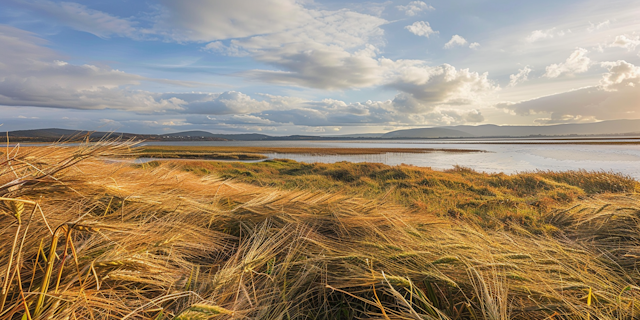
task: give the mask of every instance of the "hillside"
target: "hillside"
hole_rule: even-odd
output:
[[[190,135],[182,135],[178,134],[172,135],[139,134],[116,132],[94,132],[78,130],[59,129],[55,128],[47,129],[21,130],[7,132],[11,142],[45,142],[68,141],[82,141],[88,139],[92,141],[98,141],[107,138],[118,138],[126,140],[164,141],[226,141],[227,139],[214,136]]]
[[[606,135],[634,133],[640,135],[640,119],[633,120],[614,120],[595,123],[569,124],[564,124],[541,126],[508,126],[488,125],[470,126],[469,125],[417,129],[399,130],[390,132],[382,136],[384,138],[429,138],[446,137],[450,138],[463,137],[516,137],[539,136],[593,135]]]
[[[448,128],[441,128],[437,127],[435,128],[412,129],[393,131],[385,134],[380,137],[385,138],[439,138],[452,137],[461,138],[474,137],[475,135],[465,132],[461,130]]]

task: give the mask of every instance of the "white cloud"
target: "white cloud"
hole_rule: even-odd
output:
[[[350,53],[336,46],[291,44],[278,49],[269,50],[256,54],[256,59],[276,66],[285,70],[253,70],[241,73],[246,77],[271,83],[326,89],[332,90],[373,86],[383,81],[384,70],[375,56],[376,47],[370,46],[362,50]]]
[[[470,48],[475,50],[479,48],[480,46],[481,45],[477,42],[474,42],[470,44],[469,47]]]
[[[549,78],[556,78],[564,74],[569,75],[586,72],[591,65],[591,60],[586,55],[589,51],[583,48],[578,48],[567,58],[565,62],[558,64],[553,64],[546,67],[546,73],[542,76]]]
[[[435,10],[435,8],[421,1],[413,1],[408,4],[403,6],[396,6],[397,9],[404,12],[407,16],[414,16],[418,14],[423,11],[428,11]]]
[[[44,42],[30,33],[12,27],[0,26],[0,104],[14,106],[33,106],[78,109],[103,109],[107,108],[145,112],[157,112],[180,109],[184,102],[173,97],[161,98],[158,94],[125,88],[131,85],[138,85],[142,81],[151,79],[102,66],[88,65],[75,65],[56,59],[61,58],[50,50],[41,46]]]
[[[562,30],[556,31],[556,27],[544,30],[540,29],[539,30],[535,30],[525,38],[525,41],[529,43],[533,43],[538,41],[547,39],[551,39],[557,36],[560,37],[573,33],[571,29]]]
[[[549,124],[553,123],[576,122],[619,119],[640,118],[640,78],[640,67],[636,66],[625,61],[618,61],[614,62],[605,62],[600,65],[608,68],[608,72],[603,75],[599,86],[589,87],[511,104],[502,104],[497,106],[511,110],[520,115],[541,114],[547,114],[551,117],[541,118],[538,122]]]
[[[29,1],[17,2],[22,5],[42,14],[52,17],[64,24],[75,29],[93,34],[99,37],[106,38],[114,35],[130,37],[136,38],[141,36],[141,31],[136,29],[135,23],[127,19],[123,19],[100,11],[91,9],[81,4],[70,2],[63,2],[57,3],[45,0]]]
[[[607,91],[615,91],[629,89],[634,90],[640,95],[640,67],[634,65],[623,60],[621,60],[614,62],[604,62],[600,65],[607,67],[609,72],[604,75],[600,83],[602,88]]]
[[[457,46],[463,46],[467,44],[467,40],[462,37],[458,35],[454,35],[449,42],[447,42],[444,46],[445,49],[449,49],[454,47]]]
[[[303,25],[307,21],[314,19],[310,12],[306,10],[296,0],[264,0],[257,4],[251,0],[217,1],[197,0],[181,1],[161,0],[162,7],[159,14],[156,18],[155,32],[179,41],[212,41],[233,38],[241,38],[261,34],[280,32]]]
[[[553,38],[553,34],[552,33],[553,29],[549,29],[551,30],[536,30],[531,33],[526,39],[526,41],[532,43],[540,40],[549,38]]]
[[[638,45],[640,45],[640,36],[630,37],[625,36],[627,35],[618,35],[615,39],[609,46],[610,47],[617,47],[624,48],[630,51],[631,51],[635,50]]]
[[[432,34],[437,34],[440,32],[438,31],[434,31],[431,27],[429,23],[430,22],[422,21],[418,21],[416,22],[415,22],[411,25],[405,26],[405,30],[406,29],[410,32],[418,36],[423,36],[428,38]]]
[[[393,99],[395,107],[402,112],[411,113],[421,113],[434,110],[438,107],[449,105],[454,106],[477,105],[482,103],[482,99],[500,88],[489,81],[486,73],[482,74],[465,69],[459,69],[447,64],[435,67],[430,67],[423,64],[403,62],[397,69],[398,75],[387,86],[394,88],[402,92]]]
[[[242,73],[245,77],[271,83],[327,89],[345,89],[369,86],[381,82],[382,71],[376,57],[378,50],[373,44],[378,43],[383,46],[381,25],[387,23],[384,19],[347,10],[329,11],[309,10],[298,5],[297,9],[305,14],[306,18],[281,30],[271,31],[267,29],[244,38],[228,40],[228,44],[218,41],[214,41],[206,45],[203,49],[235,56],[249,55],[256,60],[276,67],[276,70],[250,70]],[[263,15],[270,13],[269,12],[251,11],[246,14],[255,14],[252,19],[261,20]],[[229,34],[236,34],[232,30],[234,23],[228,22]],[[237,34],[248,34],[248,30],[239,30]],[[189,10],[201,11],[201,8],[194,7]],[[239,13],[230,12],[231,17]],[[219,9],[230,9],[223,6]]]
[[[513,87],[528,80],[528,76],[529,74],[532,70],[529,66],[525,66],[524,68],[517,70],[520,71],[516,74],[514,74],[510,75],[510,81],[508,87]]]
[[[234,91],[211,94],[202,93],[184,94],[168,94],[186,102],[182,112],[190,114],[203,114],[214,115],[237,114],[248,114],[270,109],[272,105],[267,101],[258,101],[243,93]]]
[[[594,25],[593,23],[589,22],[590,26],[587,29],[588,32],[591,32],[607,28],[610,26],[611,22],[610,20],[606,20]]]
[[[640,103],[640,96],[637,89],[629,88],[619,91],[605,91],[598,87],[590,87],[548,96],[512,104],[503,104],[498,106],[514,111],[517,115],[546,114],[551,116],[540,119],[544,123],[552,123],[573,122],[581,120],[591,121],[596,120],[629,119],[640,118],[640,111],[637,107]]]

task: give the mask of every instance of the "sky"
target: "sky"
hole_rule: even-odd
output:
[[[143,133],[165,133],[200,129],[216,133],[242,133],[255,132],[276,135],[312,134],[327,135],[386,132],[399,129],[455,125],[540,125],[640,118],[640,1],[573,1],[453,0],[423,1],[253,0],[92,0],[73,2],[42,0],[1,0],[0,21],[0,122],[2,131],[44,128],[56,128]]]

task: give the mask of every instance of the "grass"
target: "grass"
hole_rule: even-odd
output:
[[[622,175],[603,172],[570,171],[566,172],[535,172],[513,175],[480,173],[460,166],[446,172],[411,166],[390,166],[372,163],[354,163],[342,162],[329,164],[319,163],[307,164],[284,159],[276,159],[256,163],[222,162],[174,162],[167,165],[177,169],[189,171],[202,176],[213,174],[221,178],[288,190],[304,190],[321,191],[374,200],[380,198],[422,213],[441,217],[448,216],[469,221],[491,228],[507,228],[510,222],[515,221],[536,233],[555,229],[540,220],[540,212],[576,201],[581,198],[599,193],[620,193],[640,191],[640,184],[631,178]]]
[[[136,166],[99,160],[132,152],[128,144],[106,142],[74,148],[53,147],[9,150],[0,162],[0,277],[1,292],[0,319],[340,319],[363,318],[400,319],[635,319],[640,314],[637,264],[640,259],[640,196],[637,182],[624,176],[595,172],[541,172],[512,175],[485,175],[461,167],[444,173],[422,168],[359,164],[312,165],[278,160],[252,164],[197,162],[160,162]]]

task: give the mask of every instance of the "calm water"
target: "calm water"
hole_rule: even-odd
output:
[[[357,162],[373,162],[391,165],[405,164],[438,169],[449,169],[456,165],[468,167],[479,171],[512,173],[539,170],[549,170],[560,171],[580,169],[619,172],[640,180],[640,145],[582,145],[558,144],[562,140],[555,140],[556,144],[530,144],[534,142],[551,142],[547,140],[523,139],[503,139],[493,141],[481,140],[397,140],[389,141],[381,140],[325,141],[223,141],[201,142],[147,142],[142,145],[216,146],[296,147],[329,148],[426,148],[482,150],[486,152],[460,153],[447,152],[413,153],[390,153],[375,155],[320,155],[298,154],[266,154],[271,158],[283,158],[306,162],[320,162],[329,163],[342,161]],[[491,144],[491,142],[515,142],[518,144]],[[636,139],[619,139],[610,141],[639,141]]]
[[[486,144],[486,142],[470,141],[396,140],[392,141],[235,141],[213,142],[169,142],[145,143],[149,145],[219,146],[303,147],[330,148],[425,148],[486,150],[482,153],[464,153],[436,152],[420,154],[394,153],[375,155],[319,155],[297,154],[266,154],[272,158],[283,158],[306,162],[320,162],[329,163],[342,161],[357,162],[374,162],[392,165],[407,164],[438,169],[448,169],[456,165],[468,167],[479,171],[512,173],[539,170],[551,170],[558,171],[582,169],[589,170],[600,170],[618,172],[628,175],[640,180],[640,145],[579,145],[557,144],[526,144],[526,142],[536,142],[536,140],[512,140],[508,142],[522,142],[522,144]]]

